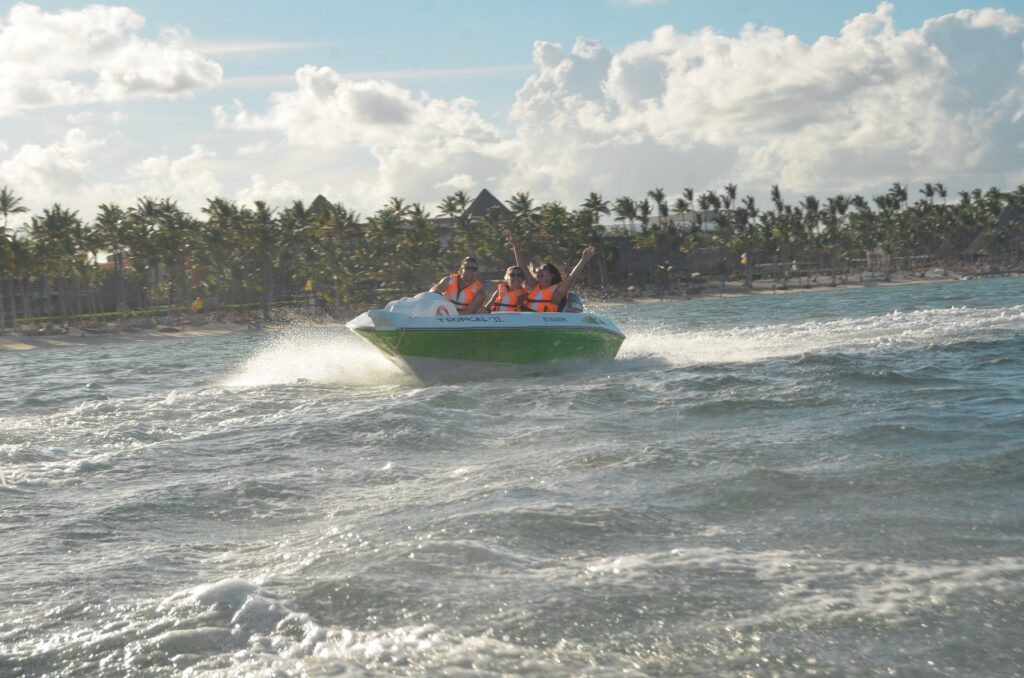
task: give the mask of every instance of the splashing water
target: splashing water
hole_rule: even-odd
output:
[[[248,359],[237,372],[221,382],[226,386],[258,386],[301,382],[358,386],[372,386],[394,384],[410,384],[414,382],[375,349],[346,330],[335,328],[296,328],[277,333]]]
[[[0,356],[0,529],[5,550],[0,578],[0,675],[240,674],[421,675],[846,675],[1021,675],[1024,671],[1018,620],[1024,617],[1024,474],[1024,306],[1024,278],[605,308],[629,337],[614,364],[580,373],[423,386],[408,379],[364,341],[342,328],[313,328]]]
[[[834,320],[692,331],[671,331],[645,330],[630,332],[620,354],[627,359],[657,357],[677,366],[729,363],[751,363],[770,359],[838,351],[859,353],[885,349],[912,349],[951,345],[971,341],[994,341],[1003,336],[1024,331],[1024,306],[1017,305],[1009,308],[985,309],[959,307],[902,312],[894,311],[885,315]]]

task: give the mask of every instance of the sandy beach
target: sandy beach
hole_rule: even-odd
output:
[[[15,352],[51,348],[65,348],[114,342],[123,343],[156,340],[179,340],[218,336],[246,332],[261,332],[263,327],[239,323],[221,322],[212,322],[198,326],[160,326],[150,329],[141,329],[130,331],[92,332],[72,327],[63,333],[51,334],[15,334],[9,333],[0,335],[0,351],[8,351]]]

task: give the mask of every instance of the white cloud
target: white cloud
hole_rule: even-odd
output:
[[[90,138],[82,129],[72,128],[66,134],[63,139],[45,146],[34,144],[26,144],[17,149],[10,157],[0,163],[0,184],[13,186],[18,194],[48,202],[62,201],[65,196],[76,194],[87,184],[88,154],[91,150],[103,145],[106,140]]]
[[[183,208],[196,211],[205,204],[205,200],[220,193],[222,186],[216,175],[216,156],[200,145],[193,145],[188,154],[175,158],[164,154],[148,157],[115,173],[100,176],[94,169],[96,162],[95,155],[108,147],[112,137],[96,138],[81,129],[72,128],[60,140],[46,145],[26,144],[19,147],[8,157],[0,162],[0,185],[8,185],[35,212],[55,202],[79,211],[87,218],[91,217],[99,203],[110,202],[131,205],[141,196],[169,197],[179,202]]]
[[[272,206],[286,206],[293,201],[308,198],[298,184],[289,180],[282,180],[272,183],[262,174],[255,174],[251,176],[250,185],[236,193],[235,200],[252,206],[257,200],[261,200]]]
[[[209,55],[232,54],[257,54],[269,52],[298,50],[318,46],[317,43],[262,42],[253,42],[233,41],[214,43],[206,43],[187,41],[188,47],[194,51]]]
[[[1021,40],[1024,28],[1020,19],[1002,10],[964,11],[930,20],[918,28],[899,32],[893,25],[891,4],[881,3],[876,11],[850,18],[837,34],[808,44],[777,29],[747,25],[737,37],[706,29],[683,35],[668,25],[617,52],[581,37],[567,54],[560,45],[537,41],[532,52],[536,72],[525,81],[510,112],[513,133],[504,133],[480,118],[471,99],[435,99],[382,80],[349,78],[328,68],[304,67],[295,72],[295,88],[274,93],[265,112],[251,112],[238,103],[234,111],[216,110],[218,123],[234,130],[280,134],[291,146],[318,149],[349,165],[359,153],[373,157],[375,168],[350,184],[342,198],[366,210],[393,194],[427,202],[440,198],[440,191],[485,185],[499,192],[528,189],[540,198],[573,201],[592,189],[611,194],[642,194],[652,186],[709,188],[733,181],[762,196],[774,182],[796,192],[869,191],[896,181],[929,181],[974,175],[977,183],[1020,170],[1017,146],[1024,138],[1023,125],[1013,119],[1024,111]]]
[[[145,40],[138,35],[144,24],[144,18],[125,7],[91,5],[83,9],[48,13],[33,5],[15,4],[0,25],[0,116],[27,109],[47,106],[116,101],[134,97],[175,97],[219,83],[223,72],[218,64],[183,46],[181,35],[165,31],[160,41]]]
[[[442,188],[456,190],[468,190],[478,185],[478,182],[470,175],[464,173],[451,176],[445,180],[434,185],[435,188]]]
[[[247,132],[265,131],[283,135],[290,144],[332,154],[340,159],[370,153],[377,163],[376,176],[353,183],[345,197],[362,209],[370,209],[392,195],[426,196],[429,201],[437,192],[435,187],[459,174],[474,176],[507,175],[506,161],[510,153],[509,142],[503,139],[498,129],[485,121],[475,110],[475,102],[464,97],[450,100],[434,99],[425,94],[417,95],[392,83],[378,80],[351,80],[326,67],[305,66],[295,72],[295,90],[274,93],[267,113],[250,113],[238,102],[230,113],[223,108],[215,109],[215,118],[220,126]]]
[[[216,177],[215,154],[198,143],[191,147],[189,154],[174,159],[166,155],[151,156],[128,168],[122,190],[134,192],[132,198],[144,195],[158,197],[169,196],[178,201],[185,207],[196,209],[205,204],[206,199],[219,195],[222,190],[222,184]]]
[[[884,2],[877,11],[850,19],[838,35],[807,44],[776,29],[747,26],[737,38],[707,30],[681,35],[671,27],[658,28],[650,39],[629,45],[609,59],[600,47],[578,43],[567,56],[558,46],[539,42],[533,54],[539,71],[519,91],[513,114],[522,143],[521,172],[534,178],[530,186],[573,186],[594,167],[606,168],[607,184],[599,190],[644,191],[631,176],[653,163],[660,171],[659,185],[717,186],[731,180],[762,188],[777,182],[796,190],[856,190],[897,180],[930,180],[968,171],[981,175],[1008,170],[1007,152],[1024,134],[1012,118],[1021,109],[1024,84],[1020,75],[1022,26],[1020,19],[999,10],[966,11],[927,22],[922,28],[900,32],[893,28],[890,5]],[[642,147],[649,157],[629,157]]]
[[[240,156],[256,155],[264,152],[271,148],[272,144],[267,139],[253,144],[240,146],[239,146],[236,153]]]
[[[482,120],[474,110],[475,102],[463,97],[449,101],[430,98],[426,95],[415,96],[409,91],[389,82],[378,80],[351,80],[326,67],[303,66],[295,72],[296,90],[272,94],[270,110],[264,115],[250,113],[238,102],[233,114],[220,107],[214,111],[219,125],[239,130],[257,131],[268,130],[283,134],[293,144],[333,148],[379,144],[394,145],[410,135],[425,141],[435,141],[448,136],[458,139],[485,140],[497,136],[497,130]]]
[[[215,109],[215,123],[239,137],[223,141],[207,135],[187,152],[179,136],[138,162],[144,143],[129,130],[110,130],[100,110],[59,115],[71,129],[61,139],[29,143],[6,136],[10,149],[0,146],[0,179],[37,206],[57,200],[89,210],[101,199],[131,204],[140,195],[170,196],[193,211],[221,191],[242,201],[309,199],[318,192],[368,214],[393,194],[432,206],[447,192],[487,187],[503,198],[520,189],[573,205],[593,189],[607,196],[640,195],[658,185],[674,193],[689,185],[699,191],[732,182],[762,198],[774,182],[790,195],[842,191],[869,193],[897,181],[944,181],[950,188],[1016,184],[1024,174],[1019,154],[1024,140],[1024,21],[1003,10],[960,11],[900,32],[894,27],[889,3],[851,19],[835,34],[808,43],[771,27],[748,26],[737,36],[706,29],[684,34],[667,25],[617,51],[582,37],[569,48],[541,41],[533,46],[533,74],[519,87],[505,130],[484,119],[472,98],[437,98],[378,77],[345,75],[327,67],[304,66],[270,95],[264,107],[238,103]],[[101,100],[110,81],[103,59],[140,42],[141,19],[128,9],[97,7],[51,15],[22,4],[10,12],[20,27],[37,21],[49,37],[60,27],[96,25],[74,49],[57,46],[61,59],[42,57],[36,75],[0,70],[0,112],[27,105],[23,89],[40,82],[40,102]],[[0,64],[32,64],[28,55],[43,53],[9,22],[0,26]],[[167,32],[152,49],[176,49],[186,38]],[[83,71],[60,71],[52,64],[68,59],[88,66]],[[118,96],[167,90],[124,87]],[[185,76],[181,92],[198,81]]]

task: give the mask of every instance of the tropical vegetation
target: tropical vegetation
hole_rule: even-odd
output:
[[[643,196],[608,199],[593,191],[575,208],[556,202],[538,203],[528,192],[519,192],[481,216],[468,216],[471,198],[461,190],[441,200],[435,218],[424,205],[394,197],[365,219],[347,206],[318,197],[310,206],[298,201],[279,209],[259,201],[250,207],[222,197],[210,198],[197,216],[183,211],[173,199],[145,197],[128,206],[104,203],[90,219],[56,203],[33,214],[11,187],[0,187],[0,331],[25,321],[115,312],[119,315],[188,308],[201,297],[207,309],[249,303],[270,319],[275,303],[316,301],[330,311],[355,303],[371,304],[423,289],[454,268],[461,257],[473,253],[485,269],[498,276],[510,259],[506,233],[512,230],[538,258],[571,265],[586,244],[597,244],[603,254],[587,271],[586,286],[614,291],[636,283],[664,287],[696,273],[734,276],[751,286],[755,278],[797,275],[838,277],[865,266],[866,252],[884,253],[891,266],[909,270],[927,265],[1019,266],[1024,248],[1020,219],[1024,209],[1024,184],[1011,191],[975,189],[950,197],[942,183],[925,183],[912,201],[908,185],[896,183],[886,192],[867,199],[856,194],[786,201],[779,186],[772,186],[769,205],[759,206],[751,196],[740,197],[736,184],[698,194],[685,187],[672,199],[664,188],[653,188]]]

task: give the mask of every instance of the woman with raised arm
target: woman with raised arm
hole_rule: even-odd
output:
[[[567,278],[563,280],[559,269],[550,262],[545,262],[531,274],[530,269],[526,267],[518,241],[513,235],[509,233],[509,239],[512,245],[517,265],[524,273],[526,286],[531,288],[526,298],[524,310],[540,312],[559,312],[572,285],[585,266],[596,253],[596,247],[590,246],[584,249],[581,258]]]

